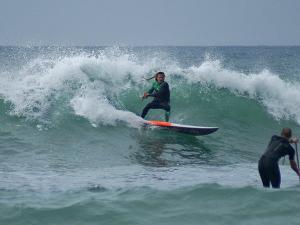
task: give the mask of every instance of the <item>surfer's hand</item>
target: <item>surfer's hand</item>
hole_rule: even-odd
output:
[[[294,144],[298,143],[299,139],[298,141],[298,138],[294,137],[290,139],[289,142],[292,143],[296,143]]]
[[[150,95],[146,92],[144,93],[142,98],[144,99],[148,97]]]

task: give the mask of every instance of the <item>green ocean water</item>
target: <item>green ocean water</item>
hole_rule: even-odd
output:
[[[299,180],[286,163],[281,165],[282,181],[282,190],[266,190],[262,188],[257,170],[257,162],[272,135],[279,133],[282,127],[292,127],[295,136],[299,136],[300,112],[300,47],[137,47],[133,48],[113,47],[0,47],[0,224],[169,224],[280,224],[285,223],[298,224]],[[139,116],[147,101],[141,101],[140,95],[152,85],[143,78],[153,76],[156,71],[164,71],[171,90],[171,122],[203,126],[219,126],[219,131],[211,135],[198,137],[156,129],[145,129]],[[146,119],[164,119],[163,111],[151,110]]]

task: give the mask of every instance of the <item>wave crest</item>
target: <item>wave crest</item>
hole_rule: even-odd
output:
[[[134,97],[138,103],[139,93],[148,88],[149,84],[142,77],[153,75],[156,70],[162,70],[166,72],[168,81],[173,90],[180,85],[187,91],[192,83],[200,86],[212,86],[219,90],[226,89],[238,96],[244,96],[255,100],[266,108],[267,112],[277,119],[293,119],[300,125],[300,92],[299,83],[289,81],[265,69],[258,73],[247,73],[226,69],[219,60],[213,60],[206,58],[200,65],[196,65],[185,68],[181,67],[174,61],[156,56],[148,60],[140,59],[132,53],[127,53],[114,49],[104,50],[97,54],[93,55],[82,53],[72,56],[62,56],[57,58],[43,57],[33,59],[21,69],[14,72],[1,72],[0,77],[0,97],[11,105],[10,114],[45,123],[53,123],[57,117],[67,114],[72,114],[84,117],[96,126],[100,124],[109,125],[115,125],[122,122],[134,127],[142,121],[140,117],[126,109],[119,97],[125,94],[129,94],[127,98]],[[172,98],[179,99],[185,96],[173,96]],[[176,104],[176,100],[171,103]]]

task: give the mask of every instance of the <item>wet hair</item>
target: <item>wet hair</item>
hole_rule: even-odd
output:
[[[291,129],[286,127],[287,128],[283,128],[281,132],[281,136],[288,138],[291,138],[292,136],[292,130]]]
[[[157,82],[157,79],[158,75],[161,75],[165,77],[165,76],[164,72],[160,72],[162,71],[158,72],[157,72],[154,77]]]

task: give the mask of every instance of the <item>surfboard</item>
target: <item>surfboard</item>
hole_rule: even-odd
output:
[[[218,130],[220,128],[216,127],[205,127],[199,126],[185,125],[173,123],[162,121],[156,121],[152,120],[150,121],[146,121],[146,125],[148,126],[157,127],[174,131],[184,133],[198,136],[199,135],[207,135],[212,133]]]

